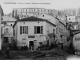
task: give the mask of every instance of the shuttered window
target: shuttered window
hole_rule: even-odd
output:
[[[36,34],[36,30],[37,32],[36,27],[36,26],[34,26],[34,34]]]
[[[34,34],[43,34],[43,26],[34,26]]]
[[[26,34],[28,34],[28,25],[26,28]]]
[[[43,34],[43,26],[41,26],[41,34]]]
[[[20,26],[20,34],[28,34],[28,26]]]
[[[20,34],[22,34],[22,26],[20,26]]]
[[[25,26],[23,26],[23,35],[25,32]]]

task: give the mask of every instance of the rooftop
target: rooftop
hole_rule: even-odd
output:
[[[13,27],[17,24],[16,23],[22,21],[20,22],[26,21],[30,21],[28,22],[33,21],[45,21],[49,23],[54,26],[56,26],[56,25],[45,19],[43,19],[31,16],[31,17],[20,19],[15,22],[14,26]]]

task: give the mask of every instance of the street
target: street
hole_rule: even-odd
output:
[[[2,54],[0,57],[0,59],[5,59],[3,60],[7,59],[12,59],[18,60],[16,59],[21,59],[26,60],[24,59],[29,60],[54,60],[52,59],[57,60],[65,60],[68,55],[69,57],[69,54],[65,51],[64,51],[59,48],[54,48],[54,49],[42,51],[38,52],[34,52],[24,51],[10,51],[10,56],[11,57],[7,58],[7,55],[6,54]]]

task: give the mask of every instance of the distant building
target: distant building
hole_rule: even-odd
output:
[[[62,11],[60,11],[64,13],[61,13],[69,16],[72,15],[76,16],[77,14],[77,9],[65,9]]]
[[[55,42],[56,44],[61,43],[65,44],[64,45],[64,47],[67,42],[67,36],[69,36],[69,33],[66,28],[66,17],[64,16],[60,16],[54,17],[46,14],[42,14],[38,16],[39,18],[46,19],[52,23],[56,25],[56,31],[57,41]]]
[[[67,34],[66,33],[67,29],[66,31],[66,17],[62,16],[57,16],[57,18],[54,17],[46,14],[42,14],[37,17],[39,18],[46,19],[52,23],[56,25],[56,33],[58,40],[59,43],[65,43],[66,41]],[[64,40],[63,41],[59,39],[62,37],[60,36],[64,37]]]
[[[66,25],[62,22],[59,20],[57,20],[56,33],[57,37],[58,35],[58,39],[59,41],[57,42],[61,43],[65,43],[66,41],[66,36],[67,38],[66,33],[67,29],[66,31]],[[63,36],[64,38],[62,41]]]
[[[76,22],[76,16],[67,16],[67,22]]]
[[[50,15],[46,14],[41,14],[37,16],[38,18],[45,19],[52,23],[56,25],[56,20],[58,20],[54,17]]]
[[[34,47],[35,45],[36,48],[41,45],[47,45],[51,46],[49,45],[54,44],[54,41],[53,34],[56,34],[56,25],[52,23],[47,20],[39,18],[33,17],[29,17],[27,18],[21,19],[16,21],[13,27],[14,27],[14,30],[15,34],[14,32],[15,39],[17,42],[17,46],[19,47],[24,46],[28,46],[29,49],[32,45]]]
[[[9,25],[4,25],[1,30],[2,30],[2,35],[3,43],[9,43],[7,42],[11,43],[13,39],[13,27]]]
[[[12,12],[12,17],[14,17],[18,19],[19,17],[20,19],[32,16],[37,17],[39,15],[45,13],[43,14],[48,14],[54,16],[56,16],[58,14],[57,10],[51,9],[38,8],[14,8]]]
[[[2,24],[6,24],[12,26],[13,26],[16,20],[15,18],[7,16],[2,16],[2,20],[3,18],[2,23]]]
[[[58,16],[60,15],[56,16],[59,20],[60,21],[61,21],[65,26],[67,22],[66,18],[67,19],[65,15],[63,16]]]
[[[74,29],[76,30],[80,30],[80,15],[77,15],[75,18],[76,22],[73,23]]]
[[[80,15],[76,16],[76,22],[79,22],[80,24]]]
[[[80,23],[78,23],[74,26],[75,30],[80,30]]]
[[[2,42],[1,39],[1,24],[2,16],[4,15],[3,10],[0,4],[0,51],[1,49]]]
[[[10,44],[13,39],[11,38],[15,37],[13,35],[13,26],[16,20],[16,19],[9,16],[2,16],[2,20],[3,18],[1,27],[2,31],[1,30],[2,34],[3,43],[7,43],[8,41]]]
[[[71,41],[66,39],[70,36],[70,32],[67,28],[65,18],[64,21],[62,17],[61,19],[56,17],[57,21],[56,19],[56,37],[57,35],[56,42],[54,42],[58,45],[62,46],[61,44],[63,44],[63,47],[65,50],[69,47],[69,41]]]

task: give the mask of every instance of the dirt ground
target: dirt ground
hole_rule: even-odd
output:
[[[57,60],[65,60],[66,57],[70,55],[65,51],[62,50],[58,48],[54,48],[56,49],[46,50],[42,51],[38,51],[32,52],[24,50],[20,51],[22,50],[14,51],[9,51],[10,57],[8,58],[6,54],[5,53],[0,55],[0,59],[2,60],[2,59],[6,60],[5,59],[16,59],[14,60],[19,59],[19,60],[21,59],[25,60],[23,59],[34,60],[54,60],[52,59]]]

